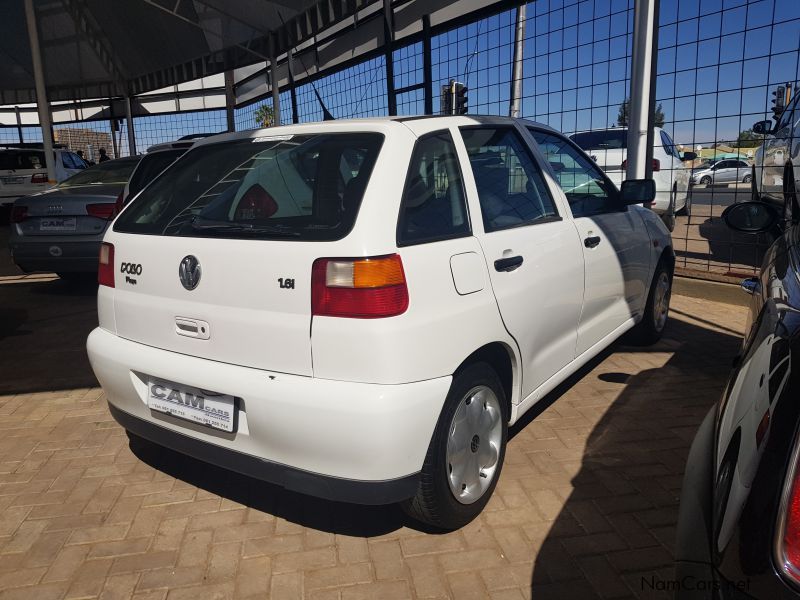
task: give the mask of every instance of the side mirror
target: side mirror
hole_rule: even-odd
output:
[[[620,196],[623,204],[627,205],[638,204],[644,204],[652,202],[655,198],[656,194],[656,188],[654,179],[642,179],[638,180],[627,180],[622,182],[620,192]]]
[[[751,201],[734,204],[725,209],[722,214],[722,218],[728,227],[734,230],[747,233],[759,233],[769,231],[777,224],[779,217],[777,210],[770,205],[760,202],[753,202]]]
[[[759,135],[766,135],[772,133],[772,121],[768,120],[763,120],[765,121],[760,121],[754,124],[752,128],[753,133]]]
[[[684,152],[682,156],[682,161],[693,161],[697,159],[697,154],[693,152]]]

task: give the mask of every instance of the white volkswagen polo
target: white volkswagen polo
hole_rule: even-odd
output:
[[[503,464],[508,428],[556,386],[629,329],[643,343],[659,339],[667,319],[674,259],[670,236],[658,216],[636,204],[653,200],[653,182],[627,181],[620,192],[576,144],[547,126],[521,120],[464,116],[343,121],[297,125],[203,139],[134,198],[108,230],[101,252],[98,301],[99,326],[88,338],[89,357],[117,421],[132,434],[211,463],[318,497],[367,504],[400,502],[413,517],[442,528],[457,528],[474,518],[489,500]]]

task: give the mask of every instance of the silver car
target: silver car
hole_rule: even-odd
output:
[[[117,203],[125,186],[141,157],[136,156],[104,162],[79,173],[46,191],[17,199],[11,209],[11,233],[9,243],[14,262],[24,272],[42,271],[55,272],[62,278],[72,278],[88,273],[96,273],[100,245],[107,227],[119,210]]]
[[[693,171],[692,176],[692,183],[703,185],[735,183],[749,183],[752,178],[752,168],[747,162],[737,159],[723,159],[701,167]]]

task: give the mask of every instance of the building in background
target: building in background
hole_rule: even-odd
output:
[[[108,132],[104,132],[83,128],[62,127],[54,129],[54,142],[58,144],[62,144],[73,151],[83,150],[84,158],[90,161],[97,161],[99,148],[105,148],[110,156],[113,154],[113,146],[111,136]]]

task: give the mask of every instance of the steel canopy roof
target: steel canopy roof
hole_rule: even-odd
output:
[[[277,56],[313,37],[322,29],[337,23],[378,0],[34,0],[49,102],[135,95],[268,60],[272,53]],[[31,54],[23,0],[4,0],[0,5],[0,105],[36,102]]]

